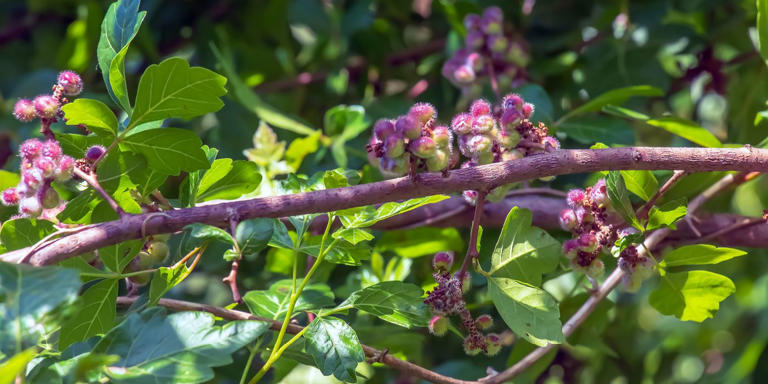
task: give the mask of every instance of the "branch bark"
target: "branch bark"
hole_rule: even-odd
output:
[[[385,364],[406,374],[426,380],[430,382],[442,384],[478,384],[478,381],[465,381],[445,376],[412,363],[397,358],[381,350],[366,345],[362,345],[364,351],[366,356],[377,361]],[[233,320],[252,320],[268,322],[272,330],[279,331],[282,326],[282,322],[280,321],[258,317],[246,312],[222,308],[204,304],[164,298],[159,300],[158,305],[167,308],[178,311],[200,311],[207,312],[224,319]],[[129,306],[137,300],[137,297],[130,297],[122,296],[117,298],[117,306]],[[286,332],[294,334],[301,332],[304,327],[294,324],[288,324]]]
[[[114,244],[148,235],[175,232],[192,223],[199,222],[224,227],[230,217],[236,216],[244,219],[256,217],[281,217],[301,214],[333,211],[360,206],[465,190],[491,189],[504,184],[549,176],[605,170],[666,170],[673,169],[693,172],[712,171],[768,171],[768,150],[748,147],[734,149],[712,148],[677,148],[628,147],[612,149],[588,150],[561,150],[517,160],[455,170],[445,177],[438,173],[421,174],[416,182],[407,177],[348,187],[287,195],[266,197],[139,215],[130,215],[119,220],[98,224],[40,247],[29,259],[32,265],[52,264],[73,256]],[[12,251],[5,259],[21,259],[30,249]]]

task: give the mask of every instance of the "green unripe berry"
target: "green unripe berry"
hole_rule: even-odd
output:
[[[449,329],[450,321],[447,317],[441,316],[434,316],[430,321],[428,327],[430,333],[436,336],[440,337],[445,335]]]
[[[434,155],[426,160],[427,167],[429,171],[434,172],[442,171],[448,167],[450,163],[450,156],[448,152],[444,150],[440,149],[436,150]]]
[[[131,266],[135,267],[135,271],[149,269],[153,267],[155,263],[155,259],[146,251],[140,251],[136,256],[135,260],[138,260],[136,265],[131,264]]]
[[[423,136],[413,140],[409,144],[409,151],[418,157],[426,159],[434,156],[437,150],[436,142],[430,137]]]
[[[164,241],[152,241],[147,248],[147,251],[153,260],[154,263],[161,263],[166,259],[169,254],[169,249],[167,245]]]
[[[384,151],[386,156],[392,158],[398,157],[402,155],[405,151],[405,145],[404,141],[402,137],[398,135],[391,135],[385,139],[384,144]]]

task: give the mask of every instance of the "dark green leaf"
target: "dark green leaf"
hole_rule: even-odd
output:
[[[705,147],[722,147],[723,145],[711,132],[692,121],[676,117],[663,117],[661,118],[647,120],[646,123],[652,126],[661,128],[669,132],[695,143]]]
[[[42,220],[21,218],[7,221],[3,223],[0,229],[0,240],[5,248],[9,251],[23,248],[34,245],[43,238],[51,233],[56,232],[52,222],[46,220]]]
[[[742,256],[748,253],[738,249],[720,247],[716,247],[712,245],[702,244],[696,244],[680,247],[668,253],[661,262],[662,265],[668,267],[693,265],[716,264],[737,257]]]
[[[655,87],[644,85],[639,85],[616,89],[604,93],[598,96],[577,108],[572,110],[559,120],[564,121],[569,118],[587,113],[601,110],[605,105],[612,104],[622,104],[631,97],[639,96],[640,97],[647,97],[664,96],[663,91]]]
[[[82,295],[80,299],[82,305],[72,318],[63,323],[61,327],[58,346],[59,350],[63,350],[73,343],[86,340],[93,336],[105,333],[114,326],[116,315],[116,301],[118,290],[118,280],[114,279],[105,279],[89,287]]]
[[[143,243],[139,240],[133,240],[105,247],[98,250],[98,254],[105,266],[112,271],[116,273],[122,273],[124,269],[137,254],[141,249]]]
[[[143,123],[170,118],[177,118],[188,119],[218,110],[224,105],[220,99],[226,92],[226,78],[202,67],[190,67],[186,60],[179,58],[170,58],[158,64],[153,64],[146,69],[140,80],[137,92],[135,107],[127,131]]]
[[[231,235],[226,231],[220,228],[210,225],[199,223],[194,223],[184,227],[184,230],[190,231],[189,232],[190,237],[203,241],[205,240],[216,241],[231,245],[235,245],[235,242]]]
[[[316,365],[324,375],[334,375],[337,379],[347,382],[356,382],[355,369],[358,363],[363,362],[365,358],[365,354],[354,330],[342,320],[335,318],[320,318],[315,319],[309,326],[304,336],[306,352],[312,356]]]
[[[553,271],[558,265],[561,251],[559,242],[550,236],[544,231],[536,227],[531,227],[532,213],[528,210],[515,207],[510,210],[491,256],[491,268],[489,272],[492,276],[514,279],[533,285],[540,285],[543,274]]]
[[[610,144],[632,145],[635,141],[635,135],[633,127],[625,121],[619,119],[601,116],[583,116],[585,117],[575,118],[563,123],[559,126],[559,131],[565,132],[569,137],[583,144],[591,144],[600,141]]]
[[[281,280],[270,285],[269,290],[261,291],[249,291],[242,298],[252,313],[258,316],[280,320],[285,316],[289,305],[292,280]],[[328,286],[324,284],[307,284],[296,302],[292,316],[293,317],[304,311],[316,310],[334,305],[334,295]]]
[[[121,149],[143,154],[150,168],[168,175],[177,175],[182,171],[192,171],[209,168],[210,164],[201,148],[202,143],[199,137],[192,131],[174,128],[156,128],[135,133],[125,137],[120,144]]]
[[[673,315],[683,321],[689,321],[701,322],[714,316],[719,308],[719,303],[735,291],[735,286],[730,279],[722,275],[707,271],[688,271],[690,272],[669,273],[663,276],[657,288],[651,292],[649,299],[650,304],[661,313],[667,315]]]
[[[606,190],[612,206],[622,217],[629,224],[639,229],[642,229],[636,217],[633,206],[631,204],[627,190],[620,172],[616,171],[610,171],[606,179]]]
[[[627,190],[633,193],[646,201],[648,201],[655,195],[658,190],[658,182],[653,174],[647,170],[628,170],[626,171],[620,171],[622,177],[623,177]]]
[[[131,314],[119,325],[106,334],[96,345],[91,353],[119,355],[121,359],[106,369],[106,373],[114,383],[143,383],[152,382],[199,383],[211,380],[214,376],[212,368],[232,363],[231,354],[252,341],[269,329],[269,323],[251,320],[230,322],[220,327],[214,325],[214,315],[202,312],[182,312],[166,315],[162,309],[154,308],[143,311],[141,314]]]
[[[274,219],[266,218],[257,218],[243,221],[238,224],[235,231],[235,238],[242,255],[245,256],[257,253],[266,248],[273,234],[273,223]]]
[[[67,125],[84,125],[92,132],[99,136],[113,138],[117,135],[118,127],[118,121],[113,112],[104,104],[98,100],[90,99],[77,99],[72,102],[66,104],[61,108],[65,115]]]
[[[385,281],[352,293],[340,306],[351,305],[355,308],[369,313],[389,322],[406,328],[427,326],[429,318],[429,312],[423,301],[423,290],[416,285],[395,281]]]
[[[160,267],[153,275],[150,284],[148,305],[150,306],[154,305],[171,289],[183,281],[193,270],[185,264],[187,263],[178,263],[170,267]]]
[[[760,54],[764,61],[768,63],[768,0],[757,0],[757,16],[756,25],[758,40]]]
[[[490,296],[499,313],[511,330],[521,337],[538,346],[544,346],[549,343],[560,344],[565,340],[562,331],[558,303],[550,294],[541,289],[516,280],[502,277],[490,277],[488,283]]]

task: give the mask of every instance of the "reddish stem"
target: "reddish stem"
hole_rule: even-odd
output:
[[[483,216],[483,208],[487,192],[482,191],[478,191],[478,194],[476,202],[472,224],[468,249],[457,277],[463,281],[464,277],[467,272],[470,261],[476,259],[478,256],[477,245],[480,222]]]

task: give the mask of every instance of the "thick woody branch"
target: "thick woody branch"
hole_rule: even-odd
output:
[[[411,363],[397,358],[387,353],[364,344],[362,347],[367,357],[379,362],[383,363],[408,375],[421,378],[430,382],[442,384],[477,384],[477,382],[460,380],[445,376],[417,365]],[[280,321],[258,317],[246,312],[222,308],[204,304],[163,298],[159,300],[158,305],[164,307],[177,311],[200,311],[207,312],[227,320],[252,320],[268,322],[272,330],[279,331],[282,326],[282,322]],[[117,305],[122,306],[129,306],[137,300],[137,297],[130,297],[122,296],[117,298]],[[298,334],[304,327],[294,324],[288,324],[286,331],[291,334]]]
[[[676,148],[629,147],[624,148],[593,150],[561,150],[511,161],[455,170],[445,177],[438,173],[422,174],[416,182],[406,177],[356,186],[287,195],[258,198],[149,214],[131,215],[115,221],[98,224],[53,242],[37,250],[29,259],[32,265],[52,264],[72,256],[147,235],[175,232],[192,223],[199,222],[224,227],[230,217],[236,216],[244,219],[256,217],[281,217],[301,214],[333,211],[360,206],[465,190],[487,190],[504,184],[549,176],[605,170],[666,170],[673,169],[693,172],[710,171],[768,171],[768,150],[747,147],[735,149],[707,148]],[[27,250],[13,251],[20,254],[6,255],[5,259],[20,259]]]

